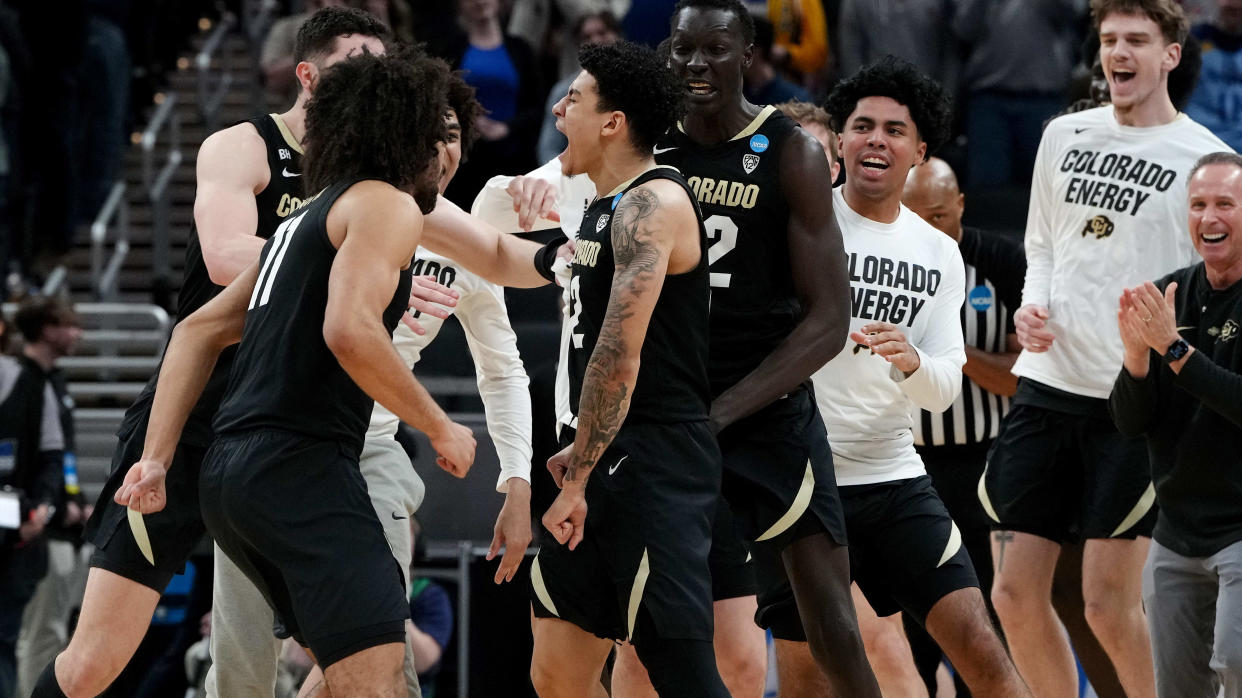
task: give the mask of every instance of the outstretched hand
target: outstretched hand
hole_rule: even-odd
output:
[[[425,335],[425,330],[416,319],[417,315],[428,314],[441,319],[449,317],[457,304],[460,293],[439,283],[434,275],[422,275],[412,277],[409,304],[409,308],[414,314],[407,312],[402,315],[401,322],[418,335]]]

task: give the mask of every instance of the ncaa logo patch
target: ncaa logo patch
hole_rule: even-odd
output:
[[[760,154],[766,151],[769,147],[770,143],[768,137],[762,134],[756,134],[750,139],[749,144],[750,149],[755,153]]]
[[[756,155],[747,153],[749,154],[743,154],[742,161],[743,168],[746,174],[752,173],[757,167],[760,161],[760,157]]]
[[[974,287],[969,293],[967,300],[968,304],[975,310],[981,312],[990,309],[994,303],[994,294],[987,286],[982,285]]]
[[[606,226],[607,226],[610,219],[610,214],[603,214],[597,221],[595,229],[597,233],[601,231]]]

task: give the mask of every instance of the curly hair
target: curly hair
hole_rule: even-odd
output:
[[[462,161],[468,160],[468,151],[479,136],[475,123],[477,117],[486,113],[485,109],[477,99],[475,88],[466,82],[461,70],[450,73],[447,89],[447,97],[448,107],[454,111],[460,125]]]
[[[667,61],[649,48],[625,40],[609,45],[587,44],[579,49],[579,61],[582,68],[596,80],[599,98],[598,107],[599,112],[615,110],[623,112],[627,119],[630,140],[637,151],[649,154],[660,136],[678,121],[684,112],[684,95],[667,65]]]
[[[299,62],[317,59],[332,53],[337,37],[355,34],[377,38],[387,43],[391,35],[389,28],[376,16],[364,10],[344,7],[324,7],[303,21],[298,30],[294,46],[294,61]]]
[[[1155,22],[1159,27],[1166,43],[1184,44],[1189,34],[1189,21],[1182,7],[1174,0],[1091,0],[1090,6],[1094,29],[1098,32],[1103,21],[1110,14],[1145,16]]]
[[[952,119],[952,109],[949,99],[940,85],[909,63],[890,55],[860,70],[854,75],[837,83],[824,102],[824,109],[830,114],[832,130],[840,134],[860,100],[869,97],[889,97],[908,108],[920,139],[927,144],[927,155],[931,155],[949,139]]]
[[[447,92],[450,73],[445,63],[418,51],[407,50],[382,56],[365,54],[347,59],[326,70],[307,107],[304,169],[307,192],[316,192],[344,178],[378,179],[413,194],[424,214],[434,207],[439,169],[430,167],[437,161],[437,143],[448,139],[443,117],[448,109]]]
[[[741,26],[743,43],[748,45],[754,43],[756,34],[756,27],[753,17],[741,0],[679,0],[670,18],[670,32],[676,29],[677,20],[683,10],[690,8],[710,10],[717,9],[733,13]]]

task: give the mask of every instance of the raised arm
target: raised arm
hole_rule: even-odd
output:
[[[381,318],[418,244],[422,218],[413,199],[383,182],[365,181],[354,186],[338,199],[328,216],[327,227],[332,243],[339,245],[329,279],[328,296],[323,329],[324,341],[347,373],[362,390],[402,420],[427,434],[440,457],[440,466],[462,477],[473,463],[475,443],[470,429],[453,423],[410,372],[392,344],[391,334],[385,329]]]
[[[615,269],[607,310],[583,380],[578,409],[578,425],[573,446],[556,457],[563,465],[562,492],[544,517],[544,524],[561,543],[568,542],[572,550],[582,538],[586,512],[584,493],[588,477],[617,434],[626,417],[639,370],[641,350],[679,235],[684,249],[692,230],[697,235],[698,225],[692,204],[678,185],[667,181],[655,181],[629,191],[616,207],[611,230]]]
[[[535,255],[543,248],[540,244],[505,233],[478,218],[471,216],[441,196],[434,210],[424,218],[422,245],[431,251],[457,261],[471,271],[489,281],[503,286],[527,288],[546,285],[549,281],[539,274],[534,264]]]
[[[781,180],[790,211],[787,236],[792,279],[802,305],[802,317],[787,338],[749,374],[718,397],[712,405],[712,418],[716,428],[721,429],[758,410],[791,391],[836,355],[844,346],[848,332],[850,295],[846,259],[841,235],[832,212],[832,198],[826,187],[831,178],[822,147],[811,137],[800,130],[786,142],[781,160]]]
[[[258,259],[264,240],[256,236],[258,217],[255,196],[268,185],[270,176],[264,141],[252,125],[245,123],[217,132],[206,139],[200,147],[196,169],[197,185],[194,207],[195,226],[205,266],[213,283],[224,286],[229,284],[244,270]]]

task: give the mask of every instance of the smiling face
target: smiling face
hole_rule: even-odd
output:
[[[840,137],[840,153],[847,172],[846,187],[865,198],[873,200],[882,200],[900,196],[910,168],[923,161],[927,147],[920,138],[908,108],[890,97],[866,97],[859,100],[846,122],[844,130]]]
[[[1167,43],[1157,23],[1145,15],[1111,13],[1100,22],[1100,63],[1108,83],[1112,103],[1121,112],[1132,111],[1153,103],[1168,102],[1167,75],[1180,62],[1181,46],[1174,43]]]
[[[680,12],[671,36],[670,66],[678,80],[683,84],[687,94],[688,110],[692,113],[712,113],[741,100],[744,69],[752,62],[753,47],[744,42],[740,20],[729,10],[689,7]]]
[[[444,192],[457,171],[462,158],[461,127],[456,112],[450,108],[445,117],[445,121],[448,137],[441,156],[442,171],[439,182],[440,193]]]
[[[599,111],[599,98],[596,79],[584,69],[572,82],[567,94],[553,108],[557,129],[566,135],[567,147],[559,157],[564,175],[570,176],[588,172],[600,157],[602,133],[618,112]]]
[[[1242,208],[1242,167],[1229,163],[1205,165],[1197,171],[1188,184],[1189,214],[1189,226],[1192,242],[1210,270],[1242,272]]]

